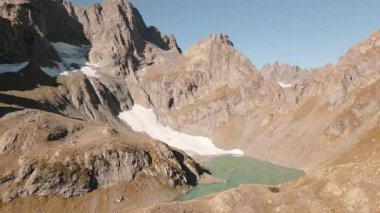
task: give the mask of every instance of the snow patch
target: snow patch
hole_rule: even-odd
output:
[[[288,84],[278,81],[278,83],[281,87],[286,88],[292,87],[292,84]]]
[[[61,73],[62,73],[62,71],[66,70],[66,68],[63,63],[55,62],[54,63],[58,66],[54,67],[40,67],[41,69],[42,70],[47,74],[52,77],[56,77],[57,76]]]
[[[81,72],[87,76],[90,77],[98,78],[101,77],[97,74],[96,67],[99,67],[95,64],[92,64],[86,63],[86,66],[82,67],[78,70],[70,71],[65,71],[59,74],[59,75],[66,76],[70,74],[71,73],[77,72]]]
[[[95,64],[90,64],[87,59],[87,56],[91,46],[87,45],[76,46],[62,42],[57,42],[55,43],[51,43],[54,48],[62,60],[62,63],[58,62],[55,62],[56,66],[52,67],[41,67],[41,69],[51,77],[55,77],[59,75],[69,75],[70,72],[75,72],[79,71],[83,72],[86,76],[93,77],[97,78],[98,77],[96,69],[99,66]]]
[[[153,138],[162,141],[166,143],[170,146],[180,149],[184,151],[190,155],[219,155],[226,154],[241,155],[245,155],[241,150],[237,149],[226,151],[216,147],[209,138],[200,136],[194,136],[179,132],[174,130],[170,127],[166,127],[158,123],[156,116],[152,109],[148,109],[143,107],[139,105],[134,105],[132,109],[133,110],[121,112],[118,117],[132,127],[133,130],[139,132],[144,132]]]
[[[81,71],[87,76],[96,78],[100,77],[96,74],[98,72],[89,66],[85,66],[81,68],[80,71]]]
[[[51,43],[54,48],[55,49],[62,60],[63,63],[67,69],[74,68],[74,69],[86,65],[87,61],[87,55],[90,49],[90,46],[86,45],[78,46],[73,45],[62,42],[58,42],[54,43]]]
[[[26,67],[29,63],[30,62],[23,62],[23,63],[7,64],[0,64],[0,73],[15,72],[17,72]]]

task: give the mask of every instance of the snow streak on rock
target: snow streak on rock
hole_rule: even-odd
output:
[[[278,83],[281,87],[286,88],[288,88],[292,86],[292,84],[287,84],[279,81]]]

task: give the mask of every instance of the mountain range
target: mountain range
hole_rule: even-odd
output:
[[[248,58],[235,49],[228,35],[216,34],[200,40],[183,53],[177,43],[174,35],[164,35],[155,27],[147,26],[137,9],[127,0],[105,0],[103,5],[97,4],[87,8],[60,0],[0,0],[0,208],[2,212],[26,212],[33,207],[36,212],[81,212],[85,204],[90,212],[326,212],[375,212],[380,208],[379,189],[380,171],[380,30],[374,33],[348,50],[334,66],[330,64],[320,68],[304,69],[295,65],[275,63],[266,65],[259,71]],[[207,155],[228,152],[242,154],[279,165],[305,170],[306,176],[294,181],[276,186],[246,185],[187,202],[171,202],[180,194],[210,177],[210,171],[197,162],[197,157],[207,150]],[[208,144],[212,148],[205,148],[195,143]]]

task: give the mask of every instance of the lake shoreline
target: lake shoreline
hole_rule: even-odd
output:
[[[198,185],[188,192],[178,197],[176,201],[183,201],[190,200],[209,195],[218,192],[228,190],[241,185],[254,184],[274,186],[293,180],[297,179],[305,175],[305,172],[300,170],[280,166],[253,158],[246,156],[222,155],[224,156],[198,156],[195,158],[202,166],[211,171],[211,175],[206,175],[202,181],[202,178]]]

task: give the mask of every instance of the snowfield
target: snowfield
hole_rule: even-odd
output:
[[[286,88],[292,87],[292,84],[286,84],[279,81],[278,82],[278,83],[281,87]]]
[[[55,62],[56,66],[54,67],[41,67],[41,69],[51,77],[55,77],[59,75],[68,75],[72,71],[79,71],[83,72],[86,76],[93,77],[97,78],[98,77],[96,69],[97,65],[95,64],[90,64],[87,59],[87,55],[91,47],[87,45],[77,46],[69,44],[62,42],[57,42],[55,43],[51,43],[54,48],[62,60],[62,63],[58,62]]]
[[[0,64],[0,73],[15,72],[17,72],[26,67],[29,63],[30,62],[23,62],[23,63],[7,64]]]
[[[158,123],[156,116],[152,109],[148,109],[143,107],[139,105],[134,105],[133,110],[121,112],[118,117],[132,127],[133,130],[139,132],[144,132],[153,138],[162,141],[166,143],[170,146],[180,149],[184,151],[190,155],[221,155],[225,154],[240,155],[245,155],[241,150],[237,149],[226,151],[216,147],[209,138],[200,136],[194,136],[179,132],[174,130],[169,127],[166,127]]]

